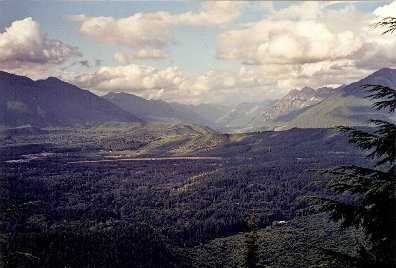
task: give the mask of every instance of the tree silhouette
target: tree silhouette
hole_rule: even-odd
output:
[[[350,256],[340,257],[357,266],[366,267],[395,267],[395,239],[396,193],[395,184],[396,172],[395,168],[396,136],[396,125],[387,121],[372,119],[367,122],[375,127],[373,131],[366,131],[343,126],[338,126],[336,130],[348,132],[348,142],[354,144],[361,149],[369,151],[367,158],[377,160],[372,168],[351,165],[347,166],[340,166],[324,170],[319,173],[333,177],[327,184],[327,189],[331,192],[342,195],[348,194],[357,198],[352,202],[345,202],[338,200],[321,197],[307,197],[317,202],[316,208],[322,211],[330,212],[330,220],[341,222],[341,230],[349,227],[362,228],[364,232],[366,241],[365,246],[361,245],[360,258],[351,262]],[[371,98],[374,102],[372,106],[376,110],[387,109],[391,113],[395,111],[396,105],[396,91],[390,87],[379,85],[365,85],[364,87],[369,94],[366,98]],[[378,22],[371,24],[369,28],[385,28],[381,35],[392,34],[396,29],[396,17],[387,17]]]
[[[368,131],[343,126],[337,127],[338,130],[348,132],[348,141],[363,150],[369,150],[368,159],[376,159],[373,168],[352,165],[342,166],[321,170],[321,174],[333,177],[327,184],[327,189],[331,192],[342,195],[349,195],[357,198],[349,202],[322,197],[308,197],[317,203],[316,208],[322,211],[330,212],[330,220],[341,222],[341,230],[350,227],[362,228],[364,232],[367,246],[362,246],[360,253],[360,258],[355,262],[362,266],[394,267],[395,253],[395,206],[396,202],[395,185],[395,173],[396,125],[382,120],[369,120],[369,123],[374,125],[374,130]],[[384,109],[394,112],[396,105],[396,91],[389,87],[378,85],[365,85],[366,90],[371,94],[367,97],[377,101],[372,106],[377,110]]]
[[[394,17],[387,17],[376,23],[371,24],[370,27],[374,29],[377,28],[385,28],[385,31],[382,32],[382,35],[388,34],[388,33],[392,34],[396,29],[396,18]]]
[[[18,251],[13,251],[8,248],[9,241],[9,237],[5,234],[0,232],[0,267],[6,267],[9,265],[23,266],[22,263],[25,260],[38,259],[30,253]],[[17,205],[15,205],[1,213],[0,214],[0,225],[6,221],[15,220],[17,215],[22,212],[27,210],[30,206],[38,204],[35,202],[31,201]]]
[[[250,232],[245,235],[245,248],[243,253],[244,259],[244,264],[246,268],[251,268],[260,267],[259,264],[258,244],[259,236],[257,232],[258,231],[257,220],[255,214],[253,213],[250,218],[248,222],[248,225],[250,229]]]

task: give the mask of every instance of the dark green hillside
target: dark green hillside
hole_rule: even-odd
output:
[[[4,72],[0,72],[0,125],[16,127],[18,126],[29,125],[37,127],[60,126],[70,126],[79,124],[105,122],[112,121],[135,122],[142,122],[142,120],[88,91],[84,90],[55,78],[51,77],[45,80],[34,81],[28,78],[11,74]]]
[[[371,103],[369,100],[351,95],[345,96],[343,92],[336,93],[338,94],[333,95],[319,104],[307,110],[288,123],[281,127],[278,127],[278,130],[288,129],[294,127],[303,127],[307,128],[318,127],[331,127],[339,125],[362,126],[364,122],[371,118],[381,118],[388,121],[389,116],[388,114],[380,113],[372,109],[371,108]]]
[[[364,98],[367,94],[364,90],[363,85],[372,84],[377,84],[385,86],[396,87],[396,70],[387,68],[384,68],[359,81],[342,88],[341,91],[332,95],[318,104],[305,111],[289,122],[282,125],[278,123],[278,130],[282,130],[297,127],[303,128],[326,127],[331,127],[339,125],[356,126],[362,126],[368,120],[372,118],[376,118],[388,121],[393,121],[396,119],[388,114],[371,108],[372,102],[368,99]]]

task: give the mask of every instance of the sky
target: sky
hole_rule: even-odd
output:
[[[396,17],[396,2],[338,2],[299,1],[295,2],[243,1],[188,1],[43,1],[0,0],[0,70],[27,76],[35,80],[54,76],[99,95],[115,92],[126,92],[148,99],[155,99],[190,104],[208,103],[229,104],[280,98],[293,89],[308,86],[316,89],[325,86],[335,87],[356,81],[383,67],[396,68],[396,34],[381,35],[382,29],[372,29],[369,25],[387,17]]]

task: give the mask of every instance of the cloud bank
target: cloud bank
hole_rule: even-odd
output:
[[[103,95],[109,92],[125,92],[137,95],[147,99],[161,99],[169,101],[175,101],[183,103],[192,103],[197,104],[203,102],[203,100],[220,103],[232,103],[238,100],[241,94],[251,98],[261,99],[269,96],[262,93],[260,89],[266,86],[275,86],[277,81],[268,79],[262,79],[262,75],[256,71],[250,70],[246,67],[212,70],[202,74],[186,76],[175,66],[161,70],[150,66],[145,65],[127,64],[129,65],[111,67],[107,66],[103,66],[96,72],[89,74],[80,75],[75,77],[65,77],[68,81],[81,87],[89,90],[99,95]]]
[[[5,32],[0,33],[0,69],[15,71],[22,68],[26,70],[39,71],[46,70],[52,67],[63,63],[69,59],[79,57],[80,55],[79,49],[66,44],[58,40],[50,39],[41,31],[39,23],[29,17],[22,20],[12,22],[11,27],[5,28]]]
[[[395,42],[385,45],[378,33],[367,35],[368,27],[372,21],[378,17],[391,14],[389,6],[396,6],[395,2],[385,8],[380,8],[370,15],[364,14],[356,10],[353,5],[348,5],[344,8],[336,10],[325,10],[326,6],[333,3],[311,2],[304,2],[276,11],[272,9],[271,15],[262,20],[248,24],[238,29],[231,30],[223,33],[218,37],[218,44],[217,55],[218,59],[234,60],[239,61],[243,64],[262,65],[280,64],[284,65],[293,64],[299,65],[323,62],[334,62],[347,60],[367,69],[374,69],[378,67],[378,57],[384,67],[395,64],[396,54],[388,53],[389,50],[395,48]],[[377,52],[372,53],[374,47]],[[365,64],[361,64],[362,58]]]
[[[151,66],[130,64],[125,66],[117,66],[113,67],[105,66],[101,67],[96,73],[81,75],[74,78],[72,82],[84,88],[86,88],[100,95],[113,91],[114,92],[129,92],[147,98],[159,98],[163,96],[164,91],[170,91],[177,90],[184,82],[184,77],[177,67],[170,67],[164,70],[159,70]]]
[[[170,43],[175,41],[170,28],[179,25],[208,26],[223,26],[227,25],[240,16],[240,10],[244,3],[236,2],[220,1],[218,2],[207,2],[203,3],[200,11],[196,12],[189,12],[176,15],[173,15],[168,12],[162,11],[155,13],[138,13],[126,18],[117,19],[110,17],[87,17],[84,15],[74,15],[69,17],[70,20],[77,21],[82,23],[79,30],[84,37],[99,42],[117,45],[130,48],[148,48],[161,49]]]

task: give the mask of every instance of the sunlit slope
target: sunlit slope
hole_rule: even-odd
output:
[[[209,128],[197,125],[189,125],[166,123],[122,123],[115,122],[104,124],[86,131],[86,134],[102,138],[97,142],[107,149],[116,152],[121,152],[126,156],[139,156],[144,155],[148,156],[183,155],[187,155],[215,148],[229,141],[227,134],[222,134],[214,131]]]
[[[196,125],[190,125],[159,123],[106,123],[96,127],[80,130],[74,136],[73,146],[89,146],[93,152],[102,151],[102,156],[109,157],[153,157],[176,156],[196,156],[233,157],[247,159],[251,157],[267,158],[271,162],[274,154],[280,157],[295,158],[303,158],[312,157],[324,151],[330,154],[337,151],[343,151],[346,143],[343,142],[344,134],[335,132],[329,129],[292,129],[284,131],[270,131],[250,133],[232,134],[219,133],[208,128]],[[60,139],[58,134],[57,140],[50,141],[53,135],[49,135],[48,142],[60,142],[70,140],[70,137],[64,137]]]
[[[319,103],[306,110],[290,121],[284,124],[280,124],[275,129],[280,130],[289,129],[294,127],[305,128],[311,128],[320,127],[325,128],[339,125],[356,126],[365,125],[366,120],[373,119],[394,120],[394,117],[386,111],[378,111],[371,108],[372,102],[368,97],[369,93],[365,91],[365,86],[370,85],[378,85],[387,86],[392,88],[396,88],[396,70],[387,68],[384,68],[361,80],[351,84],[343,88],[338,92]]]
[[[305,128],[315,128],[320,127],[325,128],[339,125],[358,126],[364,125],[367,120],[374,118],[388,120],[389,116],[372,109],[371,106],[372,103],[367,99],[357,97],[352,95],[344,96],[342,92],[333,95],[319,104],[304,112],[291,121],[280,127],[276,128],[276,130],[280,130],[289,129],[294,127]]]
[[[61,148],[65,150],[78,151],[84,154],[84,160],[101,160],[109,158],[196,156],[245,159],[260,158],[266,161],[274,161],[274,155],[279,160],[280,158],[295,159],[292,161],[305,161],[305,159],[320,157],[323,152],[327,154],[335,154],[340,157],[340,152],[344,152],[346,144],[344,140],[345,134],[336,132],[330,129],[320,128],[295,128],[284,131],[268,131],[260,132],[227,134],[214,131],[209,128],[196,125],[189,125],[162,123],[144,123],[110,122],[97,126],[73,128],[55,128],[35,129],[32,136],[30,128],[25,129],[15,128],[1,129],[0,134],[1,146],[27,145],[33,143],[39,144],[44,142],[54,148]]]

